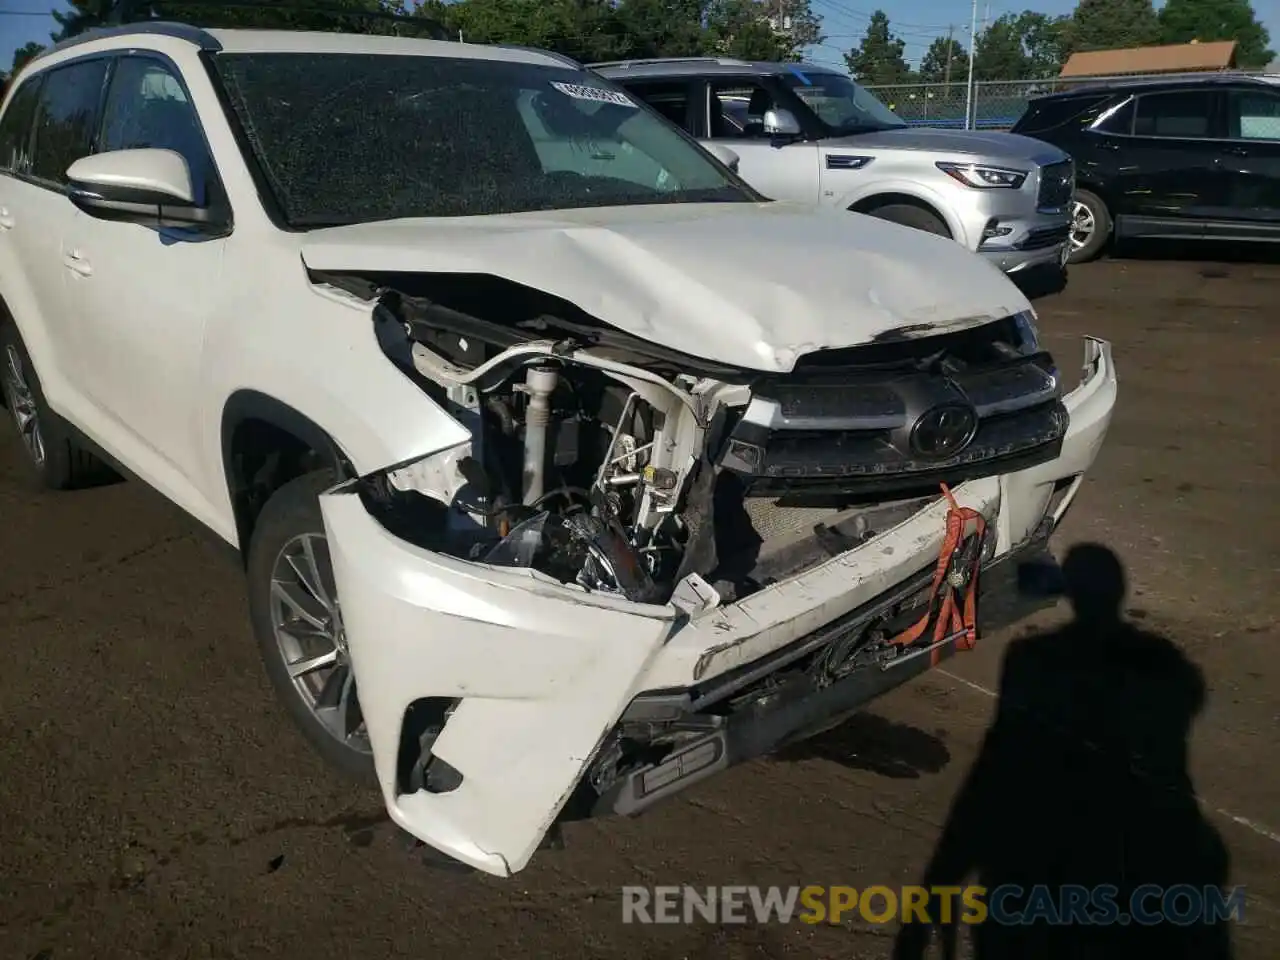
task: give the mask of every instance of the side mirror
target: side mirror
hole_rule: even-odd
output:
[[[111,151],[81,158],[68,167],[69,200],[88,215],[102,219],[151,225],[218,225],[221,217],[210,209],[195,204],[190,172],[185,159],[175,151],[149,148]]]
[[[737,174],[740,160],[739,155],[729,148],[717,143],[708,143],[703,146],[723,164]]]
[[[788,110],[779,108],[766,110],[763,120],[763,129],[765,134],[771,136],[795,136],[801,134],[801,128],[795,116]]]

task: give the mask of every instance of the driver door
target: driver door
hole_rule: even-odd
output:
[[[196,406],[205,326],[222,301],[224,240],[189,228],[162,228],[99,219],[77,210],[63,239],[66,282],[77,328],[76,379],[100,419],[101,443],[127,466],[145,470],[162,492],[180,504],[190,506],[202,500],[190,481],[196,475],[202,440]],[[222,190],[196,112],[174,66],[154,56],[130,54],[117,59],[111,75],[96,152],[148,147],[176,150],[187,160],[198,205]]]
[[[752,187],[771,199],[818,204],[820,196],[819,150],[816,142],[776,138],[765,133],[763,127],[764,112],[779,105],[767,87],[756,77],[728,78],[716,77],[705,82],[705,121],[695,134],[701,141],[720,143],[734,151],[740,158],[739,173]]]

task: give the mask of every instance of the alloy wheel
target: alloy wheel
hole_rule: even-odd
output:
[[[1079,201],[1075,201],[1072,210],[1072,220],[1070,238],[1070,242],[1073,249],[1078,250],[1084,247],[1090,240],[1096,229],[1096,221],[1093,213],[1087,205]]]
[[[43,466],[46,455],[36,399],[28,381],[22,358],[15,346],[11,344],[6,347],[3,383],[6,402],[17,425],[24,447],[37,467]]]
[[[366,754],[371,752],[366,726],[361,712],[325,536],[308,532],[290,539],[280,551],[274,564],[270,593],[270,616],[280,655],[299,696],[330,736],[349,748]]]

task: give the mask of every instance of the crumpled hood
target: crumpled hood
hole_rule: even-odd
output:
[[[655,344],[713,361],[772,372],[788,372],[802,354],[863,343],[885,335],[916,337],[972,326],[1030,308],[1019,289],[993,265],[953,241],[862,215],[784,203],[754,204],[662,204],[464,218],[396,220],[318,230],[304,235],[301,254],[307,267],[328,272],[431,272],[492,274],[558,296],[600,320]]]
[[[1056,163],[1068,159],[1068,155],[1059,148],[1030,137],[999,131],[975,131],[907,127],[822,140],[822,146],[836,145],[864,149],[880,149],[934,152],[941,158],[952,156],[972,156],[1008,162],[1028,162],[1041,165]]]

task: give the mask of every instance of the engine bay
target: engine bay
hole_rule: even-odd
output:
[[[499,278],[430,275],[359,276],[312,275],[373,304],[374,329],[383,352],[471,434],[470,442],[361,479],[364,504],[393,534],[425,548],[488,565],[527,568],[563,583],[637,602],[663,604],[686,592],[684,605],[729,603],[840,554],[897,525],[938,496],[938,476],[954,480],[1000,472],[1015,418],[1026,453],[1038,460],[1054,456],[1066,423],[1051,362],[1022,345],[1009,324],[941,346],[920,339],[826,352],[820,371],[771,394],[783,398],[775,407],[807,416],[779,435],[791,459],[766,478],[769,431],[751,420],[772,389],[762,374],[677,354],[609,327],[560,300]],[[908,429],[941,387],[967,371],[987,377],[972,394],[1004,384],[983,427],[992,438],[990,455],[921,463],[909,455],[885,466],[884,452],[907,448],[884,415],[897,402]],[[1024,392],[1035,423],[1008,402],[1010,393]],[[795,449],[805,442],[811,463],[796,460]],[[981,436],[976,413],[968,443]],[[862,474],[847,468],[866,461]]]

